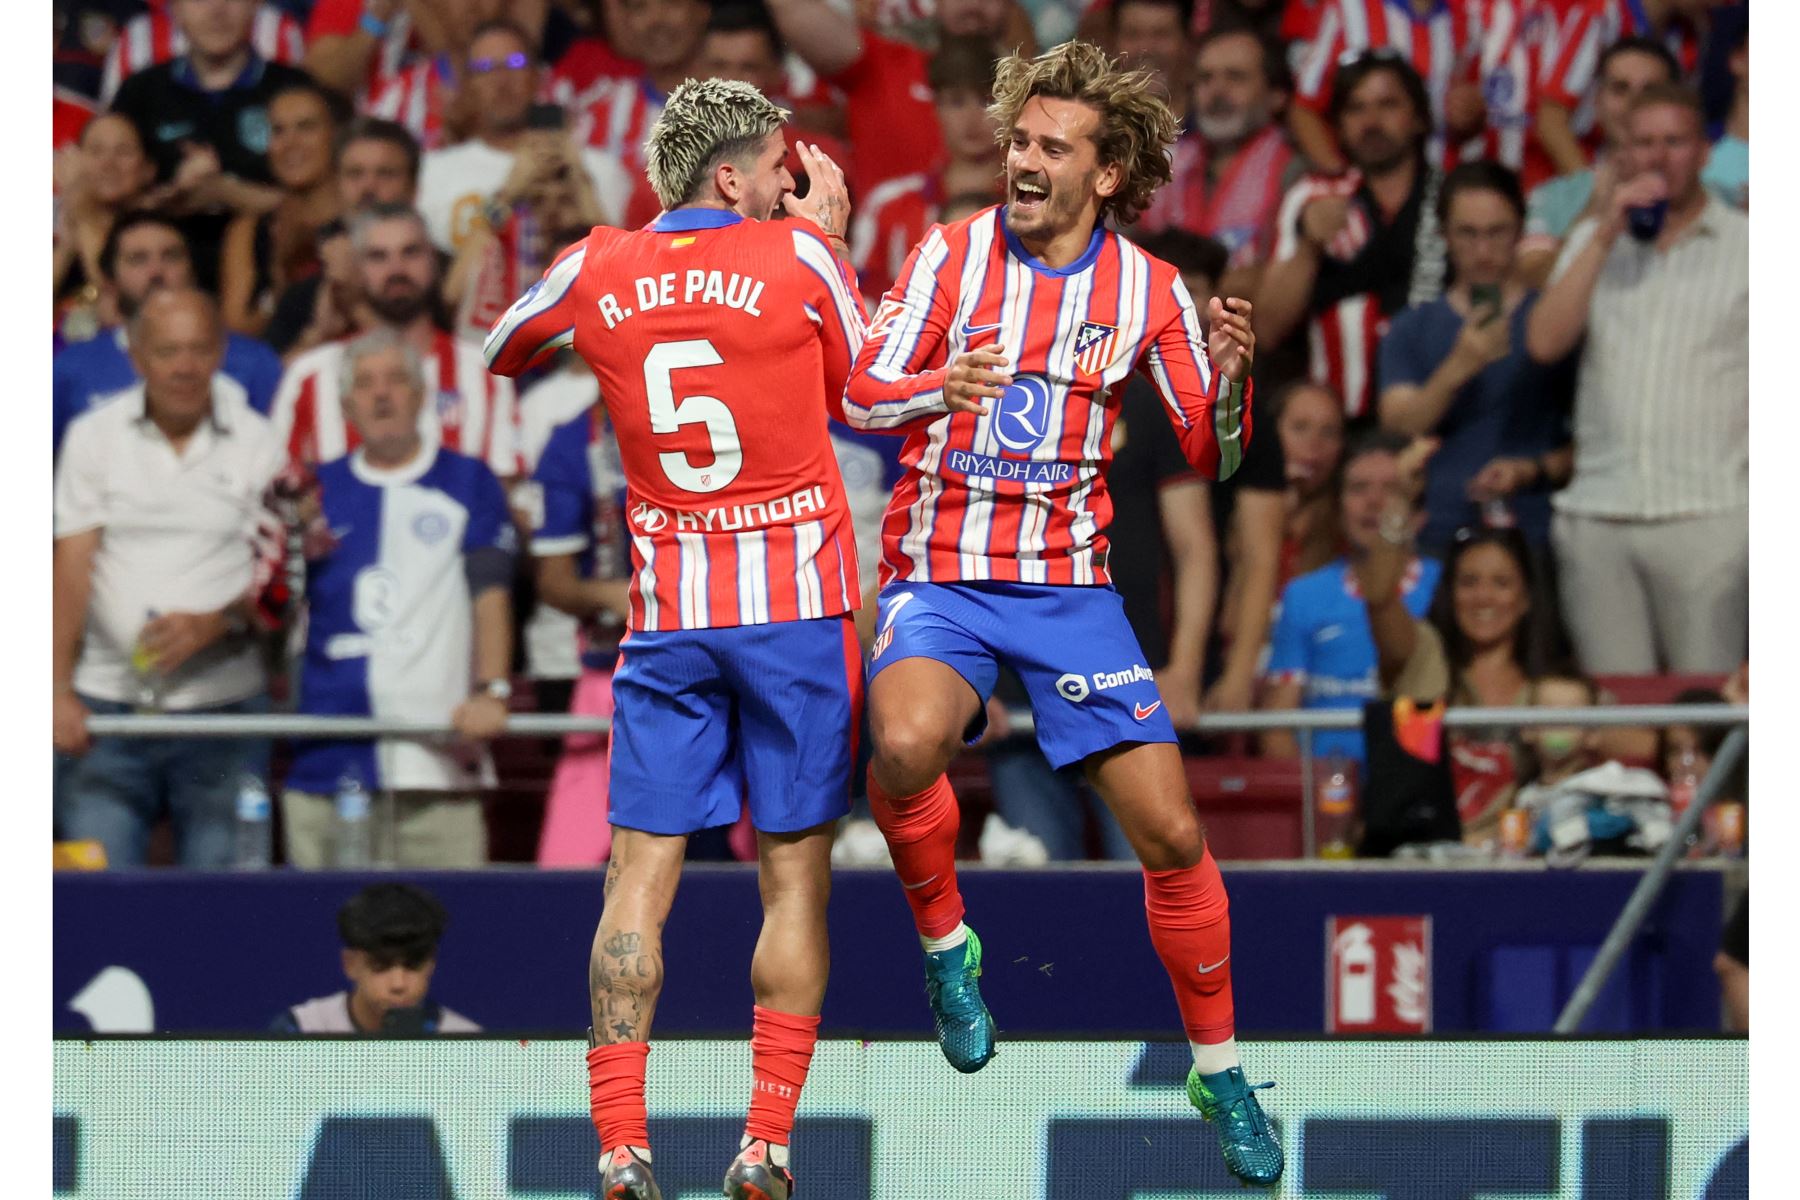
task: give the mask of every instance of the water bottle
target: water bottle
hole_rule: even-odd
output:
[[[149,650],[146,646],[141,631],[132,648],[130,660],[134,686],[134,709],[139,715],[161,713],[165,680]],[[146,610],[145,625],[156,619],[159,614],[155,609]]]
[[[1351,841],[1356,805],[1355,765],[1345,757],[1335,755],[1323,760],[1317,798],[1318,837],[1320,858],[1347,861],[1355,856]]]
[[[372,861],[372,830],[370,797],[360,779],[353,774],[347,774],[340,779],[335,804],[336,827],[335,846],[335,865],[340,868],[367,868]]]
[[[234,867],[244,870],[260,870],[269,866],[272,855],[271,799],[263,780],[254,772],[246,772],[240,782],[236,805]]]

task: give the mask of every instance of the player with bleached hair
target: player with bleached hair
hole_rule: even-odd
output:
[[[591,953],[589,1084],[606,1200],[659,1200],[646,1125],[645,1072],[652,1021],[664,978],[661,932],[673,902],[689,833],[734,822],[746,797],[757,833],[764,920],[751,965],[753,1086],[741,1149],[725,1175],[725,1195],[743,1200],[787,1200],[794,1186],[787,1146],[815,1043],[827,973],[826,909],[833,824],[846,813],[863,676],[851,615],[860,598],[852,519],[827,431],[866,328],[844,242],[850,208],[842,172],[813,146],[798,149],[811,189],[797,200],[781,129],[787,114],[746,83],[692,79],[675,89],[647,141],[647,174],[665,210],[640,231],[599,228],[563,254],[495,326],[484,349],[495,372],[513,376],[557,349],[571,348],[595,370],[626,475],[634,573],[629,588],[629,630],[613,680],[610,801],[614,831],[603,912]],[[546,592],[582,618],[608,605],[608,588],[577,576],[576,557],[593,542],[597,409],[553,433],[534,476],[543,496],[534,543]]]
[[[982,945],[966,924],[954,866],[959,810],[944,770],[964,742],[980,736],[999,665],[1015,670],[1030,695],[1041,749],[1057,768],[1079,763],[1118,819],[1141,860],[1150,937],[1169,974],[1194,1060],[1186,1092],[1215,1128],[1228,1170],[1242,1180],[1263,1185],[1280,1179],[1284,1156],[1240,1067],[1234,1036],[1227,894],[1195,813],[1173,727],[1108,576],[1105,530],[1112,514],[1105,484],[1120,390],[1135,369],[1154,382],[1187,459],[1202,475],[1219,480],[1235,471],[1252,428],[1247,380],[1254,348],[1249,301],[1212,299],[1204,323],[1176,270],[1106,229],[1104,221],[1132,222],[1171,174],[1167,155],[1178,126],[1145,71],[1123,71],[1095,46],[1072,41],[1029,61],[1013,55],[999,65],[991,111],[1006,149],[1006,202],[926,233],[874,317],[844,398],[851,425],[906,435],[905,468],[885,518],[877,632],[870,671],[871,809],[887,840],[925,952],[927,991],[943,1053],[958,1071],[976,1072],[994,1055],[995,1025],[979,993]]]

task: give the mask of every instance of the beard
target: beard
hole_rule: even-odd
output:
[[[409,324],[430,310],[432,299],[431,289],[426,289],[418,292],[407,292],[370,295],[367,299],[370,309],[386,324],[400,326]]]
[[[1399,167],[1413,152],[1413,148],[1378,131],[1370,131],[1352,145],[1348,156],[1358,168],[1368,173],[1381,174]]]

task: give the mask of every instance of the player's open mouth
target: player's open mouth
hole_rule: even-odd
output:
[[[1010,192],[1009,199],[1012,206],[1025,211],[1036,211],[1047,201],[1049,192],[1046,184],[1031,180],[1019,179],[1014,181]]]

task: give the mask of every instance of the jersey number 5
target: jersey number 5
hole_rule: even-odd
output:
[[[694,466],[686,452],[663,452],[658,457],[665,474],[676,487],[696,494],[720,491],[734,480],[742,468],[742,451],[734,419],[726,405],[714,396],[696,395],[675,399],[673,373],[682,368],[723,365],[723,360],[708,339],[660,342],[652,347],[644,362],[644,378],[653,434],[674,434],[686,425],[703,424],[706,428],[713,460],[704,466]]]

